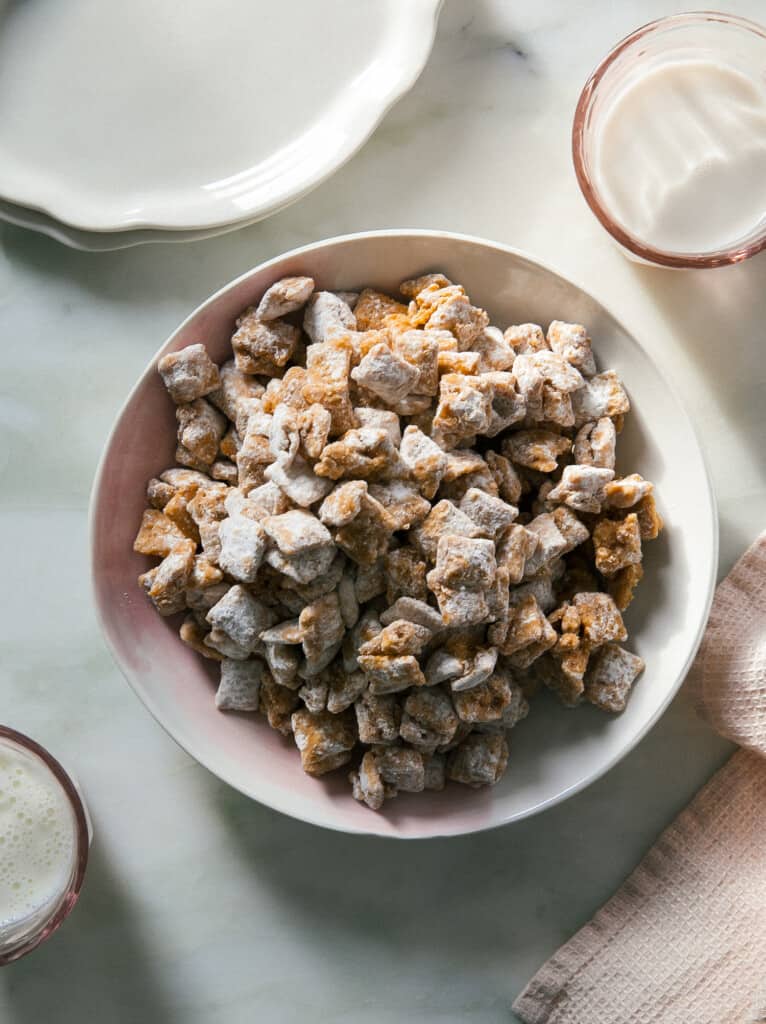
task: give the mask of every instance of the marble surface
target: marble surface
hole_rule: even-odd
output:
[[[0,332],[5,360],[0,385],[0,513],[4,578],[0,706],[1,719],[46,743],[78,775],[91,806],[96,834],[82,901],[61,932],[35,954],[0,974],[0,1019],[6,1024],[98,1022],[184,1024],[305,1021],[386,1024],[406,1020],[491,1024],[512,1020],[509,1004],[536,967],[602,903],[664,826],[730,752],[695,716],[683,692],[647,738],[606,777],[570,801],[534,819],[477,837],[407,844],[328,833],[282,817],[232,792],[178,750],[135,698],[112,664],[98,632],[89,596],[86,513],[90,484],[106,433],[129,387],[168,333],[196,304],[228,279],[273,254],[322,236],[382,226],[441,227],[502,240],[549,261],[609,306],[655,356],[680,391],[700,432],[720,506],[722,574],[766,523],[764,322],[766,318],[766,259],[715,272],[681,273],[640,268],[624,260],[599,228],[578,192],[569,159],[569,126],[578,91],[592,67],[615,40],[650,18],[683,8],[653,0],[519,2],[446,0],[434,53],[421,79],[347,167],[309,197],[265,223],[225,237],[189,245],[145,247],[111,254],[79,254],[16,228],[0,227]],[[759,1],[719,2],[724,9],[758,17]]]

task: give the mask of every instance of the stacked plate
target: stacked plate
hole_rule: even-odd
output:
[[[361,146],[388,109],[415,82],[431,50],[441,0],[220,0],[189,0],[181,6],[169,0],[133,0],[128,6],[116,0],[32,0],[5,4],[0,0],[0,218],[86,250],[116,249],[151,241],[188,241],[239,228],[279,210],[325,180]]]

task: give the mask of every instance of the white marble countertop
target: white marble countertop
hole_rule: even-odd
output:
[[[597,225],[578,192],[569,158],[569,127],[579,87],[610,45],[634,26],[682,7],[653,0],[517,0],[446,0],[433,56],[414,90],[391,112],[362,151],[330,181],[284,213],[236,234],[190,245],[161,245],[108,254],[81,254],[16,228],[0,227],[0,331],[5,359],[0,388],[0,506],[4,595],[0,687],[2,720],[37,737],[70,764],[86,791],[97,831],[82,901],[60,933],[37,953],[0,974],[0,1019],[6,1024],[281,1022],[503,1022],[512,1019],[509,1004],[536,967],[603,902],[673,815],[727,755],[729,748],[696,719],[683,693],[644,741],[606,777],[570,801],[533,819],[476,837],[406,844],[328,833],[273,813],[228,789],[185,755],[148,715],[114,667],[98,632],[89,594],[86,513],[91,479],[108,429],[130,385],[172,328],[216,287],[265,258],[317,238],[366,228],[399,226],[445,228],[502,240],[542,257],[592,292],[619,316],[667,371],[685,399],[706,451],[720,507],[722,574],[766,523],[764,323],[766,319],[766,258],[716,272],[681,273],[639,268],[623,259]],[[760,1],[719,2],[722,8],[758,18]]]

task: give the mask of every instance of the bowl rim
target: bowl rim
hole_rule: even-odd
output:
[[[99,626],[113,661],[134,692],[169,737],[196,762],[237,791],[274,811],[313,825],[352,835],[373,836],[390,839],[430,839],[453,837],[487,831],[534,816],[568,799],[600,779],[635,748],[659,720],[683,684],[702,640],[711,609],[716,583],[719,553],[719,523],[717,505],[709,467],[695,427],[674,385],[663,371],[663,378],[696,445],[705,479],[707,506],[712,534],[704,610],[682,668],[670,689],[653,713],[629,742],[597,769],[558,793],[523,811],[474,827],[451,830],[439,827],[419,832],[393,833],[376,828],[377,815],[371,815],[370,828],[357,828],[311,815],[287,810],[271,799],[253,795],[235,781],[223,775],[191,751],[172,726],[164,722],[156,710],[152,696],[133,680],[123,665],[113,642],[99,598],[95,542],[96,512],[100,504],[102,478],[115,435],[125,413],[137,393],[154,373],[159,356],[188,324],[204,310],[209,309],[225,294],[253,275],[276,266],[287,260],[307,255],[325,248],[355,241],[391,238],[426,238],[464,242],[520,259],[542,269],[567,284],[575,287],[614,320],[653,365],[658,365],[644,347],[603,302],[548,263],[512,246],[468,234],[428,229],[389,228],[350,233],[307,243],[257,264],[221,287],[194,309],[170,334],[152,357],[121,405],[104,444],[95,473],[89,500],[88,537],[91,594]]]
[[[609,211],[589,170],[585,152],[585,128],[596,91],[616,60],[647,36],[675,25],[702,23],[732,25],[766,40],[766,28],[753,20],[731,13],[712,10],[696,10],[664,16],[642,25],[616,43],[602,59],[588,77],[579,95],[573,119],[571,135],[571,155],[577,181],[585,201],[599,222],[618,244],[641,261],[658,266],[677,269],[712,269],[742,262],[766,249],[766,226],[749,241],[702,253],[680,253],[655,247],[629,232]]]

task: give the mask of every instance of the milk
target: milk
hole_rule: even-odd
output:
[[[0,944],[7,944],[42,925],[56,909],[72,878],[76,855],[76,821],[69,799],[54,775],[38,757],[9,741],[0,738]]]
[[[671,62],[639,73],[626,85],[605,114],[595,146],[593,166],[594,181],[610,214],[629,232],[652,247],[675,253],[704,253],[729,247],[754,231],[766,214],[766,91],[760,83],[710,58]]]

